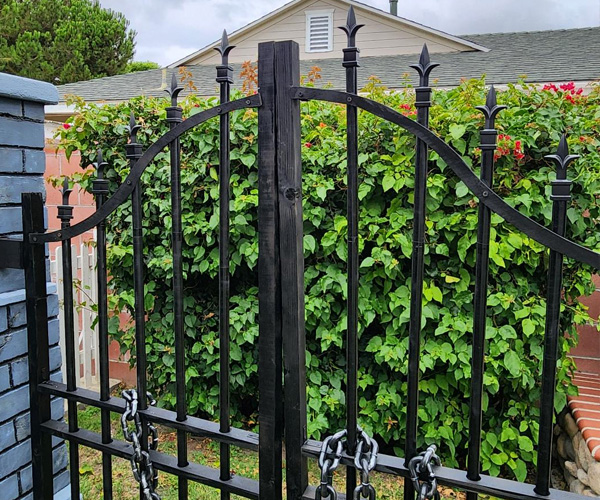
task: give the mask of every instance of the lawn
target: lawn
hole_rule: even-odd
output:
[[[102,498],[102,478],[101,453],[90,448],[80,447],[80,466],[81,490],[84,500]],[[137,484],[133,478],[129,461],[113,457],[113,495],[120,500],[139,500],[139,492]],[[190,461],[215,468],[219,467],[218,443],[206,439],[189,438],[188,444]],[[232,446],[231,453],[232,472],[250,478],[258,479],[258,454]],[[379,500],[402,500],[403,479],[388,475],[373,473],[372,481]],[[100,410],[93,407],[81,407],[78,416],[79,426],[100,433]],[[158,492],[163,500],[177,500],[177,477],[160,471]],[[176,432],[159,425],[159,451],[176,456]],[[218,490],[190,481],[189,486],[189,498],[193,500],[213,500],[219,498]],[[315,461],[309,460],[309,483],[315,485],[319,484],[319,471]],[[442,499],[463,499],[464,495],[448,489],[442,489]],[[112,426],[114,436],[118,439],[122,439],[118,415],[113,415]],[[339,470],[334,479],[334,484],[339,491],[343,489],[344,481],[343,470]],[[233,495],[232,499],[243,498]]]

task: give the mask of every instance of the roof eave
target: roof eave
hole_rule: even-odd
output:
[[[386,18],[395,22],[399,22],[412,28],[428,32],[428,33],[448,39],[452,41],[469,47],[474,50],[485,52],[490,52],[489,48],[433,28],[403,18],[354,0],[339,0],[341,1]],[[229,40],[232,41],[238,36],[260,24],[267,21],[304,0],[292,0],[279,8],[229,34]],[[183,58],[168,65],[167,68],[175,68],[179,66],[184,65],[213,49],[219,45],[220,39]]]

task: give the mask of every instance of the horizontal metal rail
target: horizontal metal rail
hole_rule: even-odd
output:
[[[206,420],[189,415],[185,421],[176,421],[176,412],[150,406],[143,410],[139,408],[138,412],[147,420],[177,430],[182,430],[198,437],[209,438],[214,440],[258,452],[258,434],[234,428],[227,433],[222,433],[219,429],[219,423]],[[52,395],[121,414],[125,412],[125,400],[121,398],[111,397],[106,401],[102,401],[98,393],[90,390],[79,388],[73,391],[67,391],[65,384],[50,381],[38,385],[39,392]]]
[[[95,227],[130,197],[142,174],[146,168],[162,150],[184,133],[211,118],[236,110],[261,106],[260,94],[255,94],[202,111],[190,117],[170,130],[150,146],[146,151],[136,162],[130,173],[115,193],[103,203],[102,207],[84,220],[65,229],[44,233],[31,233],[29,242],[36,243],[41,243],[61,241],[77,236]]]
[[[292,87],[290,90],[292,98],[303,100],[320,100],[355,106],[397,125],[424,141],[430,148],[439,154],[442,159],[465,184],[478,199],[505,220],[539,243],[568,257],[590,265],[595,269],[600,269],[600,254],[588,249],[569,240],[542,226],[506,203],[500,196],[478,178],[457,152],[434,133],[425,127],[384,105],[357,95],[340,91],[302,87]]]
[[[489,495],[508,500],[581,500],[581,495],[559,490],[551,489],[548,496],[537,495],[534,491],[534,485],[490,476],[482,475],[479,481],[468,480],[466,471],[441,466],[433,468],[438,483],[450,487],[472,492]],[[410,478],[410,472],[404,459],[388,455],[379,454],[375,471],[402,477],[406,479]],[[309,439],[303,447],[303,453],[309,457],[319,459],[322,442]],[[344,454],[340,462],[344,465],[354,467],[354,457]],[[306,496],[304,498],[311,499],[315,496]]]
[[[219,478],[219,470],[193,463],[183,467],[177,466],[177,458],[157,451],[149,451],[153,466],[157,469],[171,474],[204,484],[208,486],[248,498],[258,500],[258,481],[240,476],[233,476],[229,481],[224,481]],[[114,440],[109,443],[103,443],[100,435],[91,431],[83,429],[73,432],[68,431],[68,425],[62,422],[50,420],[41,425],[42,431],[78,444],[128,460],[131,458],[131,445],[123,441]]]

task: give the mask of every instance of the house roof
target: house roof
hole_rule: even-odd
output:
[[[474,51],[433,54],[431,59],[441,65],[432,72],[432,85],[442,87],[457,86],[462,79],[479,78],[485,73],[487,84],[501,84],[515,82],[524,74],[526,82],[573,81],[584,82],[600,78],[600,27],[576,29],[530,32],[465,35],[470,41],[491,48],[489,52]],[[75,94],[89,101],[122,101],[140,95],[163,97],[172,73],[179,70],[171,68],[165,68],[63,85],[58,87],[62,103],[68,94]],[[417,62],[418,56],[412,55],[365,57],[360,60],[359,77],[359,88],[365,85],[369,76],[376,75],[388,88],[399,88],[404,86],[403,74],[407,72],[412,76],[416,73],[408,66]],[[306,75],[311,67],[320,66],[323,84],[331,83],[334,88],[345,89],[345,71],[341,64],[341,59],[333,59],[301,61],[301,74]],[[217,95],[216,71],[213,66],[197,65],[188,67],[199,95]],[[239,87],[240,65],[234,65],[234,87]]]
[[[475,50],[486,51],[490,49],[470,40],[466,40],[461,38],[407,19],[355,0],[336,0],[356,8],[365,10],[398,24],[398,28],[408,27],[436,35],[460,44],[464,46],[466,50]],[[307,0],[292,0],[281,7],[231,33],[229,37],[231,44],[235,44],[237,39],[262,24],[292,9]],[[185,57],[167,66],[169,68],[174,68],[180,66],[185,65],[207,53],[212,53],[214,48],[219,45],[220,39]]]

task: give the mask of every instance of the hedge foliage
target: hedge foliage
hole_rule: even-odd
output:
[[[360,112],[360,374],[360,423],[388,449],[402,453],[405,422],[414,155],[414,139],[396,126]],[[436,442],[445,465],[464,465],[468,440],[467,436],[477,209],[477,201],[436,155],[431,153],[428,186],[419,423],[419,447]],[[484,471],[525,479],[536,458],[548,251],[494,215],[492,225],[482,454]],[[302,103],[304,229],[309,435],[319,438],[344,426],[344,339],[346,324],[345,114],[343,106],[327,103]],[[571,85],[540,89],[522,83],[499,93],[499,103],[509,105],[496,121],[500,132],[494,187],[511,205],[549,228],[551,212],[549,189],[555,168],[542,157],[555,151],[562,130],[568,133],[571,152],[583,155],[568,172],[573,183],[573,202],[568,211],[568,236],[591,249],[600,248],[600,234],[594,226],[599,217],[600,169],[599,145],[600,93],[596,87],[585,97]],[[187,394],[191,413],[214,419],[218,409],[217,275],[218,271],[218,120],[211,120],[182,136],[182,156]],[[252,110],[232,112],[231,291],[231,363],[232,417],[235,424],[255,426],[257,410],[257,112]],[[173,324],[171,282],[169,165],[167,151],[160,153],[143,176],[145,227],[146,301],[150,387],[165,408],[175,405]],[[108,174],[113,192],[129,170],[124,153],[129,112],[133,111],[142,125],[139,141],[148,146],[167,130],[164,99],[137,98],[115,106],[99,106],[74,99],[78,110],[58,135],[67,154],[80,149],[84,166],[94,160],[96,147],[101,147],[110,166]],[[477,172],[482,115],[474,107],[485,103],[484,79],[465,82],[453,90],[434,92],[430,127],[453,146]],[[574,325],[589,321],[586,310],[575,298],[592,292],[590,269],[567,259],[562,323],[567,334],[561,343],[556,410],[564,409],[573,363],[565,355],[576,340]],[[133,308],[132,246],[129,203],[110,216],[109,261],[112,311]],[[414,115],[414,93],[408,90],[387,94],[374,77],[364,91],[372,97],[410,116]],[[117,316],[111,320],[111,331],[124,350],[136,351],[132,324],[119,328]],[[217,104],[217,100],[188,97],[182,103],[185,117]],[[89,169],[77,179],[87,188],[90,184]]]

